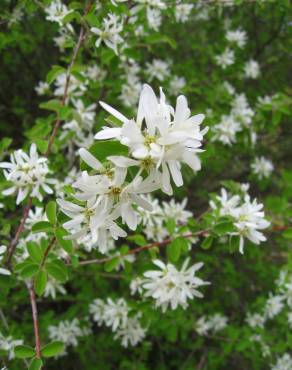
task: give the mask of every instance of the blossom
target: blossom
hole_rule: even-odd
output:
[[[135,277],[137,278],[132,279],[130,285],[131,296],[132,295],[136,295],[134,294],[139,293],[141,294],[143,292],[142,285],[143,280],[139,277]]]
[[[15,354],[14,351],[15,347],[23,344],[23,340],[21,339],[15,339],[11,336],[9,336],[5,337],[0,331],[0,350],[7,352],[8,352],[8,359],[11,360],[15,358]]]
[[[106,301],[97,298],[90,305],[89,309],[90,313],[93,317],[93,320],[98,323],[99,326],[104,325],[111,328],[111,329],[115,334],[114,339],[120,339],[122,346],[126,347],[130,344],[132,346],[136,346],[145,336],[145,329],[141,325],[139,321],[141,315],[140,313],[133,315],[129,316],[131,310],[129,306],[126,301],[122,298],[118,299],[115,301],[108,297]]]
[[[249,195],[245,195],[244,202],[242,205],[232,210],[231,214],[236,220],[234,224],[240,237],[240,245],[239,247],[240,253],[243,253],[244,237],[256,244],[260,244],[260,242],[265,241],[266,237],[259,231],[266,228],[270,226],[270,222],[264,218],[264,213],[262,210],[264,204],[258,204],[256,198],[251,202]]]
[[[46,18],[48,20],[53,22],[57,22],[60,26],[62,26],[64,18],[74,10],[68,10],[67,6],[64,4],[59,0],[55,0],[51,2],[49,6],[45,8]]]
[[[245,126],[250,126],[252,122],[252,119],[255,114],[255,113],[251,108],[245,95],[243,94],[237,94],[232,102],[231,116],[232,115],[233,116],[235,120],[240,122]]]
[[[264,313],[266,318],[271,319],[273,318],[281,312],[284,307],[284,302],[283,304],[284,297],[279,295],[274,295],[274,296],[270,294],[265,306],[265,311]]]
[[[163,312],[165,312],[169,306],[173,310],[180,306],[182,306],[185,310],[188,305],[188,299],[192,299],[195,297],[201,298],[204,296],[197,289],[198,287],[209,284],[196,276],[195,274],[203,265],[203,263],[197,263],[188,268],[189,259],[186,259],[180,271],[171,263],[166,264],[159,260],[154,260],[153,263],[162,270],[156,270],[148,271],[143,274],[145,278],[142,284],[142,286],[145,291],[145,297],[153,297],[156,302],[156,307],[161,307]]]
[[[217,140],[221,142],[226,145],[231,145],[236,142],[236,134],[241,131],[241,125],[235,120],[233,116],[227,116],[225,115],[221,117],[221,121],[213,127],[213,130],[215,134],[213,138],[213,140]]]
[[[41,190],[51,195],[53,191],[49,185],[54,184],[56,180],[45,178],[50,173],[47,163],[47,158],[38,156],[36,145],[31,144],[29,154],[25,153],[21,148],[10,155],[10,162],[0,162],[0,168],[4,168],[4,175],[7,180],[12,183],[11,187],[3,191],[3,195],[10,195],[17,192],[17,197],[16,204],[20,203],[29,195],[37,198],[41,201],[43,197]]]
[[[164,81],[169,75],[170,73],[169,66],[170,68],[169,63],[166,62],[158,59],[154,59],[151,63],[146,62],[146,73],[149,77],[149,81],[156,79],[160,81]]]
[[[260,72],[260,68],[258,62],[254,60],[249,60],[249,61],[245,63],[244,69],[245,77],[255,79],[259,76]]]
[[[40,81],[36,87],[35,88],[36,93],[40,96],[45,95],[49,90],[49,84],[46,82]]]
[[[128,146],[131,155],[135,160],[122,157],[111,157],[117,167],[137,165],[144,167],[150,171],[150,176],[156,177],[157,181],[161,182],[161,187],[164,192],[168,194],[172,194],[172,190],[170,182],[170,175],[177,186],[183,186],[183,181],[181,171],[181,162],[185,163],[193,169],[193,171],[198,171],[201,167],[199,159],[196,153],[200,152],[201,140],[208,129],[200,130],[200,125],[204,118],[203,114],[192,116],[188,107],[186,98],[183,96],[178,96],[175,110],[165,102],[165,97],[162,91],[159,101],[150,86],[145,85],[140,95],[139,106],[136,121],[128,119],[119,112],[107,104],[100,102],[103,108],[123,123],[122,128],[115,128],[103,127],[102,131],[98,132],[95,137],[97,140],[112,139],[117,139],[124,145]],[[143,124],[145,118],[145,129]],[[161,168],[162,174],[158,169]]]
[[[6,252],[7,248],[5,245],[1,245],[0,248],[0,262],[2,261]],[[0,275],[11,275],[11,273],[8,269],[4,268],[1,268],[0,266]]]
[[[226,190],[226,189],[222,188],[221,190],[221,194],[220,196],[216,196],[216,201],[219,202],[219,207],[214,201],[210,201],[210,204],[211,208],[216,210],[219,209],[219,214],[222,216],[226,216],[231,215],[234,210],[236,209],[239,204],[240,200],[240,198],[238,195],[230,196]]]
[[[148,7],[146,12],[148,24],[150,28],[156,31],[158,31],[160,27],[162,22],[162,18],[160,10]]]
[[[69,98],[82,96],[83,94],[86,90],[86,86],[88,83],[88,81],[81,81],[72,75],[70,75],[70,79],[68,88],[67,89],[67,94]],[[66,73],[62,73],[57,76],[57,77],[55,81],[56,89],[55,87],[54,94],[56,96],[63,96],[64,94],[67,83],[67,75]]]
[[[215,56],[216,63],[223,69],[225,69],[229,66],[233,64],[235,60],[234,51],[228,48],[226,48],[222,54]]]
[[[228,318],[225,316],[219,313],[217,313],[215,314],[209,318],[210,326],[214,332],[216,332],[220,331],[226,327],[227,326]]]
[[[194,6],[193,4],[177,4],[175,8],[175,17],[177,22],[185,22],[187,21],[192,10]]]
[[[169,84],[170,92],[171,94],[175,96],[182,92],[183,89],[186,85],[186,81],[184,77],[182,77],[174,76],[171,80]]]
[[[54,279],[49,279],[46,284],[45,290],[44,293],[44,297],[49,297],[50,295],[52,299],[55,299],[57,294],[57,293],[61,293],[62,295],[66,294],[66,290],[59,282]]]
[[[236,91],[233,85],[231,85],[228,81],[224,81],[223,85],[224,87],[230,95],[235,95]]]
[[[88,328],[82,328],[80,325],[80,321],[76,318],[72,320],[66,320],[59,322],[59,324],[55,326],[51,324],[48,328],[49,334],[49,338],[52,340],[56,340],[60,341],[64,343],[66,347],[72,346],[75,347],[78,345],[78,338],[87,335],[89,331]]]
[[[263,328],[265,323],[265,318],[263,315],[256,313],[253,314],[249,313],[248,313],[246,318],[245,320],[250,327],[253,328],[260,327],[258,328]]]
[[[145,335],[145,330],[141,325],[138,319],[139,318],[138,314],[136,317],[129,317],[127,320],[125,325],[120,327],[116,332],[114,339],[121,339],[121,342],[122,346],[127,348],[130,344],[131,346],[135,346],[144,339]]]
[[[245,45],[247,41],[247,37],[246,32],[239,29],[233,31],[231,30],[227,31],[226,35],[226,39],[230,42],[236,44],[239,48],[243,48]]]
[[[271,370],[291,370],[292,366],[292,358],[290,354],[288,353],[284,353],[283,356],[279,357],[276,362],[271,368]]]
[[[269,160],[262,156],[260,157],[256,157],[254,161],[251,165],[251,166],[253,173],[257,175],[260,180],[266,177],[267,178],[270,176],[274,169],[273,163]]]
[[[210,329],[211,328],[210,323],[204,315],[197,320],[195,325],[195,329],[198,334],[203,336],[208,334],[208,332]]]
[[[120,21],[119,17],[114,14],[109,13],[106,18],[103,19],[103,28],[92,27],[90,31],[98,36],[94,46],[99,47],[103,41],[106,46],[110,48],[118,55],[118,45],[123,42],[123,38],[119,35],[123,29],[123,25]]]

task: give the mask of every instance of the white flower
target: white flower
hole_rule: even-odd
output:
[[[247,41],[247,37],[246,32],[239,29],[238,29],[234,31],[227,31],[226,36],[226,38],[229,42],[234,43],[240,48],[243,48],[245,45]]]
[[[126,301],[122,298],[118,299],[115,301],[109,298],[108,297],[106,302],[100,299],[95,299],[91,305],[90,303],[89,311],[93,316],[93,320],[100,326],[104,324],[108,327],[110,327],[115,334],[114,339],[120,339],[122,346],[127,347],[129,345],[134,346],[138,344],[145,336],[145,331],[140,324],[139,319],[141,316],[140,312],[134,316],[129,316],[130,309]]]
[[[106,71],[101,69],[100,67],[96,65],[91,65],[93,66],[88,66],[86,70],[84,71],[84,75],[93,81],[103,81],[106,76]]]
[[[197,320],[195,325],[195,329],[198,334],[204,336],[208,334],[208,332],[211,328],[210,322],[207,320],[205,316],[203,316]]]
[[[225,69],[229,66],[233,64],[234,64],[235,60],[234,51],[228,48],[226,48],[222,54],[215,56],[216,63],[223,69]]]
[[[139,277],[133,278],[130,284],[130,287],[131,295],[135,295],[137,293],[141,294],[143,292],[142,285],[143,280]]]
[[[0,350],[7,352],[8,352],[8,359],[11,360],[15,358],[14,349],[15,347],[23,344],[23,340],[18,339],[16,340],[11,336],[5,337],[0,331]]]
[[[65,16],[66,16],[72,12],[74,10],[68,10],[67,6],[64,4],[59,0],[55,0],[51,2],[49,6],[45,8],[45,13],[47,14],[46,19],[53,22],[57,22],[60,26],[62,26],[62,22]]]
[[[290,354],[288,353],[284,353],[282,357],[278,358],[275,364],[271,368],[271,370],[291,370],[292,368],[292,358]]]
[[[254,314],[248,313],[245,320],[250,327],[253,328],[260,327],[258,328],[263,328],[265,323],[265,317],[261,314],[256,313]]]
[[[156,31],[158,31],[160,27],[162,22],[162,18],[160,10],[148,7],[147,10],[146,15],[147,13],[147,19],[149,27],[150,28]]]
[[[175,96],[176,96],[181,93],[183,89],[186,85],[186,81],[184,77],[182,77],[174,76],[171,80],[169,85],[170,91],[171,94]]]
[[[150,81],[157,79],[160,81],[164,81],[170,74],[170,69],[169,71],[170,65],[166,62],[162,60],[157,59],[153,59],[152,63],[146,63],[146,73],[148,76]]]
[[[271,96],[266,95],[262,97],[260,96],[257,98],[258,102],[258,106],[260,106],[272,104],[273,100],[273,97]]]
[[[54,279],[49,279],[46,284],[45,290],[44,293],[44,297],[49,297],[49,296],[53,299],[55,299],[57,294],[57,293],[61,293],[62,295],[66,294],[66,290],[59,282]]]
[[[255,113],[250,107],[246,97],[244,94],[240,94],[235,96],[234,100],[232,102],[232,107],[231,114],[234,118],[237,121],[241,122],[244,126],[248,126],[252,123],[252,119]]]
[[[57,326],[51,325],[48,328],[49,334],[49,338],[52,340],[56,340],[60,341],[64,343],[66,347],[72,346],[75,347],[78,345],[78,341],[79,337],[85,336],[88,332],[88,328],[81,328],[79,319],[74,318],[76,319],[74,319],[70,321],[69,320],[61,321]]]
[[[185,210],[187,203],[187,197],[180,202],[181,203],[174,201],[176,200],[172,199],[168,202],[164,202],[162,203],[163,209],[163,216],[165,219],[169,218],[173,218],[176,222],[178,224],[186,224],[188,221],[192,216],[192,212]]]
[[[128,119],[113,108],[103,102],[99,103],[111,114],[124,123],[121,128],[112,128],[104,127],[102,131],[98,132],[95,138],[100,140],[117,138],[124,145],[128,146],[131,154],[137,161],[123,157],[113,157],[109,158],[116,166],[123,167],[138,165],[145,168],[150,171],[150,175],[155,177],[161,183],[161,187],[164,192],[168,194],[172,194],[172,188],[170,182],[170,174],[177,186],[183,186],[183,181],[181,171],[181,162],[185,163],[193,169],[193,171],[198,171],[201,167],[200,162],[196,153],[201,151],[200,147],[203,136],[206,132],[206,129],[200,131],[200,125],[204,118],[203,114],[191,116],[185,96],[178,96],[175,112],[172,107],[166,104],[164,95],[162,90],[160,100],[158,100],[150,86],[145,85],[140,96],[138,112],[136,121]],[[158,170],[161,166],[162,175]],[[143,128],[144,118],[146,124]]]
[[[283,304],[284,297],[279,295],[276,295],[274,296],[270,294],[265,306],[265,317],[269,319],[271,319],[273,318],[281,312],[284,307],[284,302]]]
[[[26,228],[30,230],[33,225],[38,222],[43,221],[48,221],[46,214],[42,207],[35,207],[34,209],[30,209],[28,215],[27,220],[26,218],[25,224]]]
[[[187,21],[192,10],[194,6],[193,4],[177,4],[175,8],[175,17],[177,22],[185,22]]]
[[[292,328],[292,312],[289,312],[287,316],[288,323],[290,328]]]
[[[274,169],[273,163],[269,160],[262,156],[260,157],[256,157],[254,161],[251,165],[252,171],[257,175],[260,180],[266,177],[266,178],[270,177],[270,176]]]
[[[134,317],[129,317],[126,322],[126,324],[118,329],[115,334],[114,339],[121,339],[121,343],[123,347],[127,348],[130,344],[131,346],[135,346],[144,339],[145,335],[145,330],[141,325],[138,319],[140,317],[138,316]]]
[[[7,248],[5,245],[1,245],[0,248],[0,262],[2,261],[6,252]],[[0,275],[11,275],[11,273],[8,269],[4,268],[1,268],[0,266]]]
[[[88,83],[88,81],[81,81],[72,75],[71,74],[67,94],[70,98],[80,96],[85,92],[87,88],[86,86]],[[63,96],[64,94],[65,89],[66,85],[67,77],[66,73],[61,73],[63,74],[58,75],[55,81],[56,89],[55,87],[54,94],[56,96]]]
[[[216,196],[216,200],[219,202],[219,206],[213,201],[210,202],[211,209],[215,209],[215,210],[219,208],[219,210],[221,216],[226,216],[231,215],[238,205],[240,201],[240,197],[237,195],[231,196],[227,193],[226,189],[222,188],[221,191],[221,196]]]
[[[251,203],[249,195],[245,195],[244,199],[244,203],[240,206],[232,210],[231,214],[236,220],[234,224],[237,230],[237,233],[240,237],[240,244],[239,249],[240,253],[243,253],[244,239],[245,238],[256,244],[260,244],[260,242],[265,241],[266,237],[259,231],[266,228],[270,226],[270,222],[264,218],[263,204],[258,204],[255,198]]]
[[[215,314],[209,318],[209,321],[211,329],[215,332],[217,332],[224,329],[227,326],[228,318],[219,313],[218,313],[216,314]]]
[[[230,95],[235,95],[236,91],[234,87],[235,86],[233,86],[227,81],[226,80],[223,84],[224,87]]]
[[[49,169],[47,163],[47,158],[38,156],[36,145],[32,144],[30,148],[29,155],[21,149],[14,152],[10,157],[10,162],[0,162],[0,168],[4,168],[4,175],[7,180],[12,183],[13,186],[3,191],[3,195],[10,195],[17,192],[17,197],[16,204],[20,203],[29,195],[32,197],[37,197],[40,201],[44,198],[41,192],[42,189],[46,193],[51,194],[54,192],[48,184],[54,184],[55,180],[46,178],[49,172]]]
[[[253,60],[249,60],[249,61],[245,63],[244,69],[245,77],[255,79],[259,76],[260,72],[260,68],[258,62]]]
[[[90,31],[98,36],[98,37],[95,43],[95,47],[99,47],[101,44],[103,42],[117,54],[118,54],[118,45],[124,41],[120,34],[123,29],[123,25],[120,21],[119,17],[111,13],[106,16],[108,17],[103,19],[103,28],[92,27]]]
[[[49,90],[49,84],[46,82],[40,81],[36,87],[35,86],[35,90],[39,96],[45,95]]]
[[[231,145],[236,142],[236,134],[241,131],[241,125],[235,120],[233,116],[227,116],[223,115],[219,124],[216,124],[213,128],[213,130],[215,134],[212,140],[216,140],[221,142],[226,145]]]
[[[186,259],[180,271],[171,263],[166,264],[159,260],[155,260],[152,262],[162,270],[160,271],[156,270],[144,272],[145,278],[142,285],[145,291],[145,297],[153,297],[156,302],[156,307],[161,307],[163,312],[165,312],[169,306],[173,310],[180,306],[181,306],[185,309],[188,305],[188,299],[192,299],[196,297],[202,298],[204,296],[197,289],[198,287],[209,284],[196,276],[195,274],[203,265],[203,263],[198,263],[188,268],[187,269],[189,259]]]

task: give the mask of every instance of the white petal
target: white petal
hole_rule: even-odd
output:
[[[128,122],[128,119],[123,115],[115,109],[109,105],[101,101],[100,100],[100,105],[108,112],[119,120],[124,123]]]
[[[96,170],[100,170],[102,167],[102,165],[90,152],[83,148],[79,149],[79,154],[83,161],[87,164],[92,168]]]
[[[112,128],[104,127],[103,129],[94,136],[94,138],[98,140],[102,140],[114,138],[119,139],[121,132],[121,128]]]

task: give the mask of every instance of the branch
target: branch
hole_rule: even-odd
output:
[[[151,249],[155,247],[159,248],[167,245],[173,241],[174,240],[172,237],[161,242],[154,242],[150,244],[132,249],[133,250],[130,250],[124,255],[122,257],[129,255],[136,254],[142,251]],[[104,258],[100,259],[97,259],[87,260],[79,262],[79,265],[100,264],[105,263],[114,259],[117,256],[111,256],[109,257]],[[190,238],[196,236],[201,236],[205,235],[210,231],[206,230],[202,230],[195,233],[187,233],[189,234],[181,235],[185,238]]]
[[[54,245],[56,241],[56,237],[53,237],[49,244],[44,253],[43,259],[42,259],[40,267],[42,268],[44,265],[47,257],[50,251]]]
[[[19,225],[15,234],[15,235],[8,248],[7,255],[6,265],[9,269],[11,266],[11,260],[14,253],[20,237],[25,225],[25,222],[28,216],[30,208],[31,208],[32,204],[32,197],[30,197],[28,201],[28,203],[26,207],[24,208],[23,213],[20,224]]]
[[[32,197],[30,197],[28,201],[28,205],[24,208],[20,224],[17,229],[15,236],[11,242],[8,248],[6,265],[11,270],[11,261],[17,245],[24,228],[25,222],[28,216],[29,211],[32,206]],[[77,43],[73,51],[73,54],[69,65],[67,69],[67,74],[65,86],[63,95],[61,101],[61,105],[64,106],[68,96],[68,92],[70,81],[70,72],[77,58],[80,49],[82,44],[85,39],[85,29],[82,25],[79,35]],[[58,117],[54,125],[54,127],[50,137],[47,150],[44,156],[48,157],[51,151],[51,149],[61,123],[61,119]],[[92,0],[90,0],[85,8],[84,15],[88,13],[90,9],[92,4]]]
[[[36,358],[41,358],[41,344],[40,340],[39,329],[38,314],[36,302],[36,298],[34,290],[32,283],[31,282],[28,286],[32,311],[32,315],[34,328],[35,341],[36,345]]]

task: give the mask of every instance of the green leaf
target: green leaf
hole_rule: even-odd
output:
[[[52,225],[47,221],[42,221],[35,223],[32,227],[32,231],[35,233],[44,232],[48,232],[53,230]]]
[[[40,370],[43,364],[42,360],[37,358],[34,358],[31,362],[29,366],[28,370]]]
[[[45,289],[47,281],[47,272],[43,270],[40,270],[36,275],[34,281],[34,285],[35,291],[39,297],[40,296],[43,294],[43,293]]]
[[[5,150],[9,147],[12,142],[12,139],[10,138],[5,137],[1,139],[0,142],[0,153],[4,152],[4,150]]]
[[[46,214],[49,221],[52,225],[55,225],[56,223],[57,218],[56,215],[56,203],[55,201],[51,201],[47,204],[46,209]]]
[[[231,221],[227,221],[225,222],[221,222],[214,226],[213,230],[216,234],[221,235],[222,235],[226,234],[235,230],[234,225]]]
[[[64,343],[60,341],[55,341],[48,344],[41,349],[42,356],[45,357],[53,357],[63,352],[64,350]]]
[[[39,106],[41,109],[45,109],[50,111],[59,112],[61,110],[62,106],[61,102],[59,100],[53,99],[46,102],[41,103]]]
[[[71,240],[68,240],[64,239],[64,236],[68,235],[68,232],[64,229],[60,227],[55,231],[55,235],[57,240],[60,245],[67,253],[71,254],[73,251],[73,245]]]
[[[41,249],[36,243],[32,242],[28,242],[27,245],[27,250],[31,258],[37,263],[39,263],[42,259],[43,254]]]
[[[167,250],[167,255],[169,259],[172,262],[177,262],[181,254],[181,247],[183,238],[179,237],[175,239],[168,245]]]
[[[133,241],[136,244],[140,246],[143,246],[147,244],[147,243],[143,235],[139,234],[135,234],[137,235],[132,235],[127,238],[129,241]]]
[[[229,242],[229,249],[230,253],[233,253],[239,249],[240,237],[238,236],[234,236],[234,235],[230,237]]]
[[[67,279],[67,273],[66,269],[61,268],[56,262],[46,263],[46,269],[49,275],[50,275],[57,280],[61,282],[65,282]]]
[[[201,245],[202,248],[205,249],[209,249],[211,246],[213,242],[214,238],[211,236],[207,236],[209,237],[206,237]]]
[[[105,263],[104,268],[106,272],[110,272],[112,271],[118,266],[119,262],[119,257],[116,257],[111,260]]]
[[[166,227],[169,233],[170,234],[174,233],[176,227],[176,223],[174,219],[172,218],[168,218],[170,219],[167,219],[166,223]]]
[[[66,69],[60,66],[56,65],[53,65],[51,69],[47,75],[46,80],[47,83],[50,84],[61,74],[67,71],[66,70]]]
[[[288,239],[292,239],[292,228],[290,229],[288,229],[284,231],[282,235],[283,235],[283,237]]]
[[[21,277],[25,279],[28,278],[29,278],[35,275],[39,269],[39,265],[37,264],[27,264],[20,272]]]
[[[46,140],[40,139],[36,139],[38,140],[35,140],[38,150],[43,154],[45,154],[48,148],[48,141]]]
[[[19,345],[14,348],[15,357],[18,358],[24,359],[25,358],[30,358],[34,356],[35,356],[35,351],[32,347],[25,345]]]

